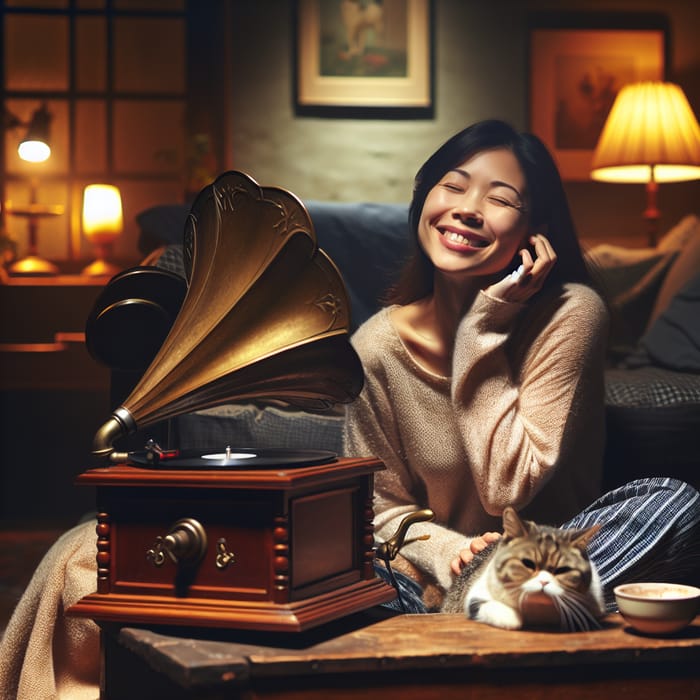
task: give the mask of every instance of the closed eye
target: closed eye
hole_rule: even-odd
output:
[[[489,202],[497,206],[504,207],[509,207],[521,211],[522,207],[518,204],[504,198],[493,196],[489,196],[488,199]]]
[[[563,566],[561,567],[557,567],[554,572],[555,575],[562,575],[568,573],[572,571],[572,568],[568,566]]]
[[[527,568],[531,570],[535,570],[536,568],[535,562],[528,558],[525,558],[521,560],[522,564]]]

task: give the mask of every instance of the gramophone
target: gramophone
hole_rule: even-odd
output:
[[[188,412],[239,401],[281,401],[297,407],[318,409],[353,400],[362,389],[363,369],[348,339],[350,312],[346,290],[336,266],[317,245],[314,230],[303,204],[288,191],[260,186],[243,172],[225,172],[197,196],[185,227],[184,250],[188,281],[185,297],[164,342],[132,391],[96,433],[92,452],[102,463],[78,476],[77,483],[97,487],[97,591],[74,604],[69,613],[105,622],[184,625],[270,631],[300,631],[393,599],[396,591],[374,575],[372,488],[374,473],[384,466],[374,458],[345,458],[317,449],[288,451],[257,446],[218,445],[200,453],[163,448],[153,441],[136,451],[122,451],[114,445],[139,429]],[[92,321],[99,327],[108,314],[125,314],[135,299],[108,298]]]

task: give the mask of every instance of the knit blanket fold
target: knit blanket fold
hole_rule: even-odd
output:
[[[65,611],[85,596],[96,590],[96,547],[95,520],[81,524],[64,533],[54,544],[41,561],[13,613],[0,644],[0,700],[47,700],[51,699],[92,700],[99,698],[100,634],[98,626],[90,619],[67,616]]]

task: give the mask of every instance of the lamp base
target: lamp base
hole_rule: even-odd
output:
[[[107,276],[112,277],[122,271],[119,267],[103,259],[97,259],[84,268],[81,272],[82,275],[91,276]]]
[[[9,274],[15,276],[53,276],[58,275],[59,271],[58,267],[52,263],[35,255],[29,255],[12,264],[8,270]]]

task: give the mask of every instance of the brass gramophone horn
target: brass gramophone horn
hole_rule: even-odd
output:
[[[185,259],[190,268],[189,285],[182,307],[164,343],[134,390],[96,433],[92,453],[117,461],[124,457],[114,452],[113,441],[145,426],[178,415],[234,401],[278,399],[300,407],[324,407],[353,400],[362,388],[363,374],[360,362],[348,339],[350,309],[346,290],[336,266],[317,245],[314,229],[305,208],[293,194],[277,188],[263,188],[245,174],[233,171],[222,175],[200,193],[192,207],[185,230]]]

